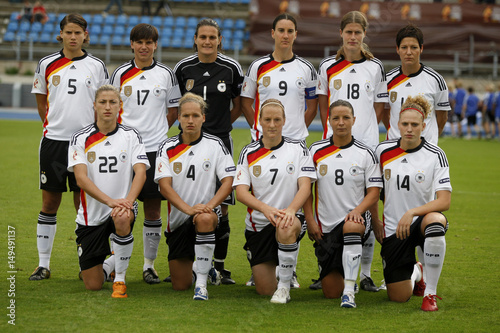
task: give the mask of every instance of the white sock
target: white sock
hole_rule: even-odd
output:
[[[424,277],[424,281],[426,281],[425,272],[426,272],[425,265],[425,255],[423,250],[422,247],[418,246],[417,247],[417,251],[418,261],[422,264],[422,268],[424,273],[423,279]]]
[[[425,295],[437,295],[437,286],[442,269],[443,264],[446,250],[446,243],[445,236],[439,236],[437,237],[426,237],[424,244],[424,249],[426,260],[426,284]]]
[[[283,244],[278,242],[278,259],[279,263],[278,268],[278,277],[279,275],[278,289],[283,288],[290,289],[290,283],[293,276],[293,272],[297,262],[298,243],[297,242],[290,244]]]
[[[154,268],[154,261],[157,257],[158,248],[160,243],[161,238],[162,222],[161,218],[157,220],[144,220],[143,234],[144,258],[143,272],[149,268]]]
[[[208,274],[212,265],[212,259],[215,247],[215,232],[201,233],[196,233],[195,248],[195,253],[196,263],[193,267],[197,277],[196,280],[195,287],[205,287],[206,289]]]
[[[44,267],[50,270],[50,261],[53,244],[56,231],[56,225],[57,219],[56,214],[48,214],[40,212],[38,217],[37,232],[37,245],[39,257],[39,266]]]
[[[127,268],[128,268],[133,249],[133,244],[134,238],[132,234],[127,235],[122,237],[115,234],[114,237],[115,269],[115,278],[114,282],[125,282],[125,277]]]
[[[374,252],[375,240],[375,236],[373,231],[371,231],[369,236],[365,241],[362,247],[362,249],[360,276],[361,280],[364,276],[368,277],[371,277],[371,266],[373,258]]]
[[[355,282],[357,278],[360,265],[362,249],[361,238],[360,233],[345,233],[344,236],[344,243],[343,250],[342,261],[344,272],[344,294],[350,293],[354,294],[354,288]]]
[[[416,282],[420,282],[422,278],[422,275],[419,267],[418,264],[415,264],[414,267],[414,269],[411,276],[411,283],[412,289]]]
[[[104,277],[105,281],[106,281],[112,271],[113,272],[115,269],[115,255],[111,255],[104,261],[103,265]]]

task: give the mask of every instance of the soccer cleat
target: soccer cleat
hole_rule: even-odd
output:
[[[78,278],[81,280],[83,280],[82,273],[83,272],[79,271]]]
[[[152,268],[148,268],[147,270],[143,271],[143,279],[146,283],[151,284],[157,284],[161,282],[156,271]]]
[[[294,270],[292,278],[290,282],[290,287],[294,289],[296,289],[300,288],[300,284],[298,283],[297,276],[296,272]]]
[[[429,295],[431,294],[424,296],[421,308],[421,310],[426,311],[438,311],[437,302],[436,303],[436,298],[440,298],[438,299],[442,300],[442,298],[436,295]]]
[[[115,271],[112,271],[109,275],[106,280],[106,282],[113,282],[115,277]]]
[[[280,288],[276,290],[272,297],[270,301],[271,303],[280,304],[285,304],[289,302],[290,302],[291,298],[290,297],[289,289],[285,288]]]
[[[250,278],[245,284],[247,286],[255,286],[255,284],[253,274],[252,274]]]
[[[28,279],[32,281],[47,279],[50,278],[50,270],[44,267],[38,266]]]
[[[228,285],[235,284],[235,282],[231,277],[231,273],[229,270],[225,269],[224,269],[220,272],[221,274],[221,283],[225,285]]]
[[[209,272],[208,275],[208,279],[209,283],[216,286],[221,284],[221,275],[219,271],[218,271],[213,267],[212,267]]]
[[[171,276],[170,275],[166,277],[163,281],[169,283],[171,283]]]
[[[309,286],[309,289],[315,290],[319,290],[322,289],[322,284],[321,280],[316,280],[312,279],[313,283]]]
[[[378,292],[379,290],[380,289],[376,286],[371,278],[372,277],[363,276],[365,277],[361,280],[360,281],[360,286],[362,290],[373,292]]]
[[[417,262],[417,264],[420,270],[421,274],[421,279],[419,282],[415,282],[413,290],[413,295],[421,297],[424,296],[426,285],[424,281],[423,274],[423,267],[421,263],[419,262]]]
[[[354,290],[355,294],[359,293],[359,287],[357,283],[355,283],[354,288]]]
[[[126,292],[127,288],[124,282],[114,282],[113,285],[113,292],[111,296],[113,298],[127,298],[128,296]]]
[[[341,304],[340,306],[344,308],[356,308],[355,298],[354,294],[350,293],[346,293],[348,294],[344,294],[341,299]]]
[[[196,287],[195,289],[195,293],[193,297],[193,300],[208,300],[208,292],[206,288],[204,287]]]

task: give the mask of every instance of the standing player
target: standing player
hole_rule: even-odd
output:
[[[283,136],[298,140],[304,140],[308,135],[308,127],[317,113],[317,99],[316,94],[317,74],[311,63],[293,53],[293,44],[297,36],[297,23],[294,17],[285,13],[279,15],[274,19],[271,34],[276,46],[273,52],[252,62],[246,74],[241,92],[242,100],[242,110],[251,128],[252,140],[258,140],[261,136],[262,128],[259,122],[262,102],[271,98],[277,99],[284,104],[287,120],[286,124],[283,130]]]
[[[320,277],[323,292],[326,298],[338,298],[342,295],[341,307],[356,308],[355,297],[355,283],[359,270],[363,237],[369,233],[371,221],[369,214],[365,214],[369,207],[378,202],[379,194],[379,189],[382,185],[379,166],[372,150],[351,136],[351,130],[356,120],[352,106],[348,101],[337,100],[330,106],[329,117],[329,122],[333,132],[332,136],[312,144],[310,149],[316,169],[317,182],[315,184],[315,217],[313,213],[313,195],[310,196],[304,207],[310,240],[315,241],[315,251],[320,269]]]
[[[481,132],[479,127],[477,123],[477,113],[481,108],[481,102],[478,96],[474,92],[474,88],[469,86],[468,93],[465,98],[463,107],[462,112],[462,118],[467,118],[467,134],[466,139],[471,140],[471,129],[473,126],[480,140],[481,137]]]
[[[437,311],[436,296],[437,285],[442,268],[446,249],[445,233],[448,227],[448,221],[441,212],[448,210],[451,202],[451,190],[448,161],[444,152],[438,147],[428,142],[421,136],[426,126],[424,119],[430,114],[432,106],[421,95],[414,98],[409,96],[401,108],[398,125],[402,138],[382,142],[376,149],[384,181],[384,225],[374,225],[383,235],[383,239],[377,235],[382,247],[381,253],[384,266],[384,274],[389,300],[399,302],[406,302],[412,295],[423,296],[422,311]],[[417,245],[423,248],[426,272],[426,284],[424,283],[422,267],[415,259],[415,249]]]
[[[104,85],[97,89],[94,106],[98,120],[78,131],[72,136],[68,153],[68,170],[74,172],[80,191],[81,202],[76,219],[77,224],[76,239],[82,278],[86,288],[90,290],[100,290],[102,285],[113,269],[116,273],[113,285],[112,298],[127,298],[125,276],[133,249],[133,240],[132,229],[137,213],[137,205],[135,201],[146,179],[146,169],[150,167],[147,158],[142,140],[138,132],[134,129],[117,123],[117,116],[121,106],[120,91],[111,85]],[[109,235],[114,234],[114,255],[110,265],[106,265],[103,273],[103,263],[106,256],[110,254]]]
[[[241,93],[242,99],[242,110],[251,128],[252,141],[260,139],[262,128],[259,122],[262,102],[271,98],[277,99],[284,105],[287,121],[283,129],[283,136],[296,140],[305,140],[308,135],[307,129],[317,114],[317,98],[316,94],[317,76],[316,71],[310,62],[294,54],[293,49],[294,42],[297,37],[297,23],[294,17],[286,13],[279,15],[274,19],[271,34],[275,44],[273,52],[252,62],[245,77]],[[295,270],[292,282],[292,288],[300,288]],[[246,285],[253,285],[252,278]]]
[[[38,112],[44,127],[39,153],[40,169],[40,188],[42,192],[42,208],[38,216],[37,233],[37,245],[39,257],[39,265],[29,278],[31,280],[42,280],[50,277],[50,260],[56,229],[56,215],[62,199],[62,193],[67,191],[66,181],[68,181],[70,190],[74,193],[73,198],[75,209],[79,207],[79,190],[72,172],[67,172],[69,139],[74,132],[89,124],[94,122],[94,112],[92,105],[97,88],[106,83],[109,79],[107,70],[103,62],[82,49],[84,43],[88,43],[89,37],[87,30],[87,23],[80,14],[69,14],[60,21],[60,34],[56,39],[64,45],[62,50],[45,57],[40,60],[35,72],[33,88],[31,92],[36,95]]]
[[[318,73],[319,79],[318,87],[319,105],[322,123],[324,127],[323,138],[329,138],[332,134],[332,130],[328,121],[329,117],[329,106],[338,99],[349,101],[356,111],[357,117],[352,129],[353,136],[373,150],[379,142],[378,122],[380,122],[384,106],[387,101],[387,89],[385,73],[382,62],[373,56],[364,42],[368,25],[366,17],[360,11],[351,11],[343,16],[340,26],[340,35],[342,39],[342,45],[336,56],[327,57],[321,62]],[[378,289],[371,278],[371,270],[375,241],[375,236],[371,233],[363,245],[363,253],[361,261],[360,280],[360,285],[362,289],[376,292]],[[373,219],[378,219],[378,208],[376,204],[370,210]]]
[[[132,29],[130,35],[131,47],[134,54],[134,59],[118,67],[111,76],[111,83],[120,90],[123,105],[118,118],[118,122],[136,128],[143,138],[150,165],[155,164],[157,150],[160,143],[167,138],[167,132],[170,126],[174,123],[177,116],[178,101],[181,96],[175,75],[171,69],[154,59],[154,53],[157,48],[158,40],[158,30],[153,26],[142,22]],[[147,172],[147,180],[139,196],[139,200],[143,201],[145,218],[143,231],[144,253],[143,280],[149,284],[161,283],[154,266],[161,236],[162,225],[161,214],[161,203],[162,197],[154,180],[154,169],[150,168]]]
[[[453,103],[454,111],[453,120],[451,125],[452,131],[452,135],[455,136],[455,132],[454,123],[457,123],[457,130],[456,135],[461,138],[463,134],[462,129],[462,123],[463,118],[462,113],[464,103],[467,92],[464,88],[461,80],[455,80],[455,89],[453,93]]]
[[[496,135],[495,118],[494,107],[495,99],[494,86],[492,83],[487,85],[487,92],[484,97],[482,103],[483,107],[482,108],[482,118],[483,128],[485,132],[486,138],[494,139]]]
[[[234,163],[229,151],[221,140],[215,136],[202,132],[202,125],[205,120],[205,112],[207,105],[201,97],[191,93],[187,93],[180,100],[178,118],[182,131],[179,135],[168,139],[160,145],[157,158],[155,180],[159,185],[161,193],[169,202],[168,223],[165,233],[169,251],[168,258],[172,285],[175,290],[187,290],[192,283],[192,273],[193,267],[196,274],[195,293],[193,299],[198,300],[208,300],[207,279],[210,269],[215,246],[215,232],[220,212],[219,206],[230,193],[235,169]],[[216,178],[220,179],[222,185],[216,191]],[[192,266],[196,257],[196,267]]]
[[[236,188],[237,199],[248,207],[245,221],[247,226],[245,230],[247,257],[251,266],[257,293],[264,295],[272,295],[271,303],[286,303],[290,301],[290,290],[294,269],[297,263],[298,244],[305,232],[304,217],[300,210],[310,194],[311,181],[316,179],[314,165],[304,142],[283,137],[282,133],[285,123],[285,112],[283,104],[275,99],[269,99],[262,103],[259,115],[262,128],[262,137],[243,148],[238,161],[237,175],[232,187]],[[277,264],[279,284],[276,280],[276,268]]]
[[[420,56],[423,51],[423,32],[417,27],[410,24],[399,30],[396,37],[397,52],[401,60],[401,65],[393,69],[387,73],[387,87],[389,95],[389,99],[390,111],[389,115],[390,119],[387,138],[394,139],[401,137],[397,125],[402,104],[409,95],[413,95],[417,92],[431,103],[432,107],[429,117],[425,119],[426,125],[423,135],[427,141],[436,145],[446,123],[450,109],[450,104],[448,98],[448,89],[445,81],[442,76],[432,69],[420,63]]]
[[[227,149],[233,154],[233,145],[231,136],[232,124],[241,114],[240,92],[243,79],[243,74],[240,64],[233,59],[222,54],[222,47],[221,32],[217,23],[211,19],[203,19],[198,23],[194,37],[194,48],[197,53],[185,58],[178,62],[174,69],[182,93],[191,92],[203,97],[207,103],[206,120],[203,124],[203,131],[218,137],[223,141]],[[227,256],[230,230],[228,214],[228,205],[234,205],[234,196],[232,192],[221,206],[222,216],[219,221],[216,232],[216,245],[214,255],[214,267],[222,274],[222,284],[233,284],[236,282],[231,277],[231,272],[224,268],[224,262]]]

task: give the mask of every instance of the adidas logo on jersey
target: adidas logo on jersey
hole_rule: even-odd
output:
[[[111,146],[111,143],[108,141],[106,141],[105,146]]]
[[[204,73],[203,76],[208,76],[209,78],[210,74],[208,72],[208,71]]]
[[[405,158],[400,162],[403,163],[408,163],[407,159]]]
[[[73,65],[69,68],[72,69],[78,69]]]
[[[269,158],[272,159],[276,159],[276,157],[277,156],[273,155]]]
[[[353,69],[348,73],[356,73],[355,69]]]
[[[335,157],[338,158],[343,158],[341,154],[339,154]]]
[[[411,83],[409,82],[404,86],[407,87],[412,87]]]
[[[145,76],[143,74],[140,78],[140,80],[146,80]]]
[[[280,72],[286,72],[285,68],[283,67],[281,67]]]
[[[189,151],[191,152],[187,155],[190,156],[194,156],[194,155],[193,151]]]

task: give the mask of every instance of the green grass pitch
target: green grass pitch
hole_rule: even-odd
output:
[[[65,193],[58,217],[57,231],[51,262],[52,278],[44,281],[27,281],[38,262],[36,243],[36,221],[41,205],[41,194],[38,188],[38,146],[42,130],[40,122],[0,120],[0,185],[1,267],[0,298],[3,311],[0,327],[1,333],[14,328],[20,331],[50,331],[61,332],[81,330],[117,331],[228,332],[263,332],[397,331],[499,332],[500,325],[500,143],[493,141],[466,141],[448,138],[440,139],[440,145],[447,154],[451,168],[451,180],[453,188],[451,208],[446,214],[451,225],[447,235],[447,251],[438,291],[443,300],[438,302],[440,311],[426,314],[420,310],[421,299],[414,297],[405,304],[390,303],[385,292],[371,293],[361,291],[356,297],[357,309],[340,309],[340,300],[326,300],[320,291],[313,291],[307,288],[313,278],[317,278],[317,266],[311,243],[306,236],[302,241],[297,269],[301,288],[291,291],[292,302],[285,305],[270,304],[269,297],[256,295],[254,288],[243,285],[251,275],[243,245],[245,206],[238,204],[230,209],[231,238],[226,267],[232,271],[236,285],[222,286],[209,286],[210,301],[196,302],[192,300],[193,291],[179,292],[173,291],[170,284],[148,285],[142,281],[142,211],[136,222],[134,252],[127,275],[129,299],[111,299],[111,283],[106,283],[101,292],[87,292],[78,277],[78,264],[75,243],[75,213],[70,195]],[[15,284],[8,281],[9,262],[7,233],[9,226],[15,228],[15,261]],[[168,275],[167,249],[163,237],[155,267],[163,279]],[[237,154],[250,139],[249,130],[233,130],[234,148]],[[378,285],[383,278],[379,253],[380,248],[377,243],[371,276]],[[15,328],[9,324],[9,305],[15,300]],[[311,133],[308,144],[320,138],[319,133]],[[164,204],[162,217],[166,222],[166,209]]]

